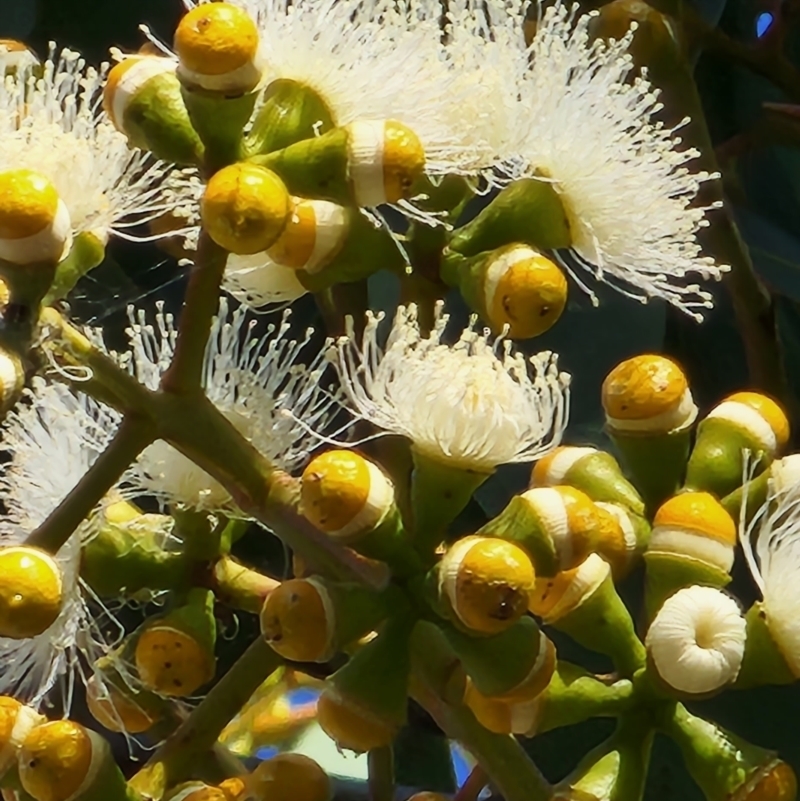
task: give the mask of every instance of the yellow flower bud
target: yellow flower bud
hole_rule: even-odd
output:
[[[794,801],[797,797],[797,778],[794,771],[790,765],[780,760],[774,760],[771,764],[759,770],[745,782],[743,786],[730,796],[730,801]]]
[[[244,779],[237,777],[233,777],[223,781],[219,784],[219,788],[224,794],[226,801],[244,801],[247,796],[247,786]]]
[[[615,580],[623,578],[627,573],[631,565],[631,561],[637,550],[638,542],[635,529],[627,512],[623,507],[610,503],[597,502],[595,506],[602,522],[600,528],[601,534],[595,551],[609,562]]]
[[[328,686],[324,689],[317,702],[317,720],[320,726],[337,744],[340,748],[362,753],[373,749],[390,745],[397,733],[397,726],[341,695],[332,687]]]
[[[568,287],[566,279],[555,263],[540,253],[525,245],[514,245],[509,248],[501,250],[488,266],[484,286],[485,302],[489,322],[496,333],[500,333],[508,325],[508,336],[515,339],[525,339],[540,335],[553,326],[561,316],[566,304]]]
[[[24,791],[38,801],[67,801],[79,795],[82,789],[90,784],[99,766],[98,761],[101,749],[88,730],[78,724],[68,720],[61,720],[43,724],[33,729],[26,738],[18,758],[19,776]]]
[[[201,216],[210,236],[218,245],[235,254],[250,255],[266,250],[277,241],[288,221],[290,210],[290,199],[285,186],[278,176],[269,170],[253,164],[237,163],[225,167],[214,174],[207,184],[201,207]],[[197,8],[207,8],[215,4],[207,4]]]
[[[260,615],[261,629],[264,636],[274,650],[287,659],[302,662],[317,662],[329,659],[333,638],[334,612],[325,588],[313,579],[293,579],[282,582],[267,598]]]
[[[125,133],[124,124],[124,113],[130,101],[151,78],[164,73],[173,72],[175,68],[173,60],[165,57],[142,55],[127,57],[113,66],[107,76],[103,91],[103,107],[111,121],[120,132]]]
[[[289,219],[281,235],[275,243],[266,253],[277,264],[297,270],[301,269],[312,274],[320,271],[329,263],[340,250],[349,228],[349,223],[344,208],[328,201],[295,198]]]
[[[763,394],[754,392],[738,392],[729,396],[709,413],[705,419],[714,419],[727,420],[735,427],[745,431],[771,456],[781,449],[787,444],[790,434],[790,426],[786,413],[775,401]]]
[[[711,494],[703,492],[686,492],[669,499],[658,509],[653,522],[653,531],[647,553],[666,553],[698,560],[728,573],[732,567],[737,536],[736,525],[725,509]]]
[[[466,686],[464,698],[464,704],[469,707],[478,721],[488,730],[498,734],[513,734],[528,735],[535,732],[540,714],[541,700],[537,697],[519,702],[512,702],[488,697],[479,692],[472,681],[468,679]]]
[[[174,39],[174,47],[179,59],[178,71],[182,81],[190,86],[196,86],[208,90],[240,95],[255,88],[261,80],[262,73],[259,55],[259,34],[255,22],[245,10],[226,2],[202,3],[191,10],[180,20]]]
[[[37,262],[57,263],[68,253],[72,239],[70,216],[66,206],[60,198],[54,186],[45,176],[27,169],[18,169],[0,173],[0,258],[14,264],[22,265]]]
[[[292,753],[282,753],[260,763],[247,778],[246,782],[248,791],[254,801],[329,801],[332,795],[332,789],[329,777],[316,761],[304,755]]]
[[[0,348],[0,412],[6,411],[11,408],[18,399],[24,386],[25,375],[21,360],[12,352]],[[0,314],[4,304],[0,296]]]
[[[19,751],[24,741],[33,728],[45,722],[46,718],[30,707],[24,705],[15,699],[7,696],[0,696],[0,780],[16,760]]]
[[[0,636],[16,639],[31,638],[43,633],[55,622],[62,608],[62,572],[56,560],[49,554],[39,549],[27,546],[8,546],[0,549],[0,576],[4,577],[0,585]]]
[[[499,633],[514,624],[527,610],[529,593],[533,590],[535,579],[533,565],[525,552],[513,543],[498,539],[472,536],[457,541],[443,557],[440,566],[440,593],[447,598],[455,614],[467,628],[485,634]]]
[[[598,554],[591,554],[580,566],[572,570],[562,572],[551,578],[538,578],[534,590],[530,595],[529,610],[547,623],[554,623],[576,609],[580,604],[597,590],[610,573],[610,566]]]
[[[645,354],[623,361],[608,374],[602,385],[602,400],[609,426],[617,430],[651,432],[671,431],[686,425],[695,419],[697,412],[685,375],[679,365],[664,356]]]
[[[304,470],[301,480],[301,513],[319,529],[338,539],[347,539],[375,528],[392,507],[394,500],[394,487],[377,465],[351,450],[330,450],[314,458]]]
[[[88,710],[98,723],[110,731],[123,733],[137,734],[148,731],[157,720],[141,707],[134,699],[127,696],[118,688],[109,682],[101,683],[96,676],[92,676],[86,684],[86,698]]]
[[[362,207],[370,207],[388,203],[395,203],[410,196],[413,185],[424,172],[425,162],[425,152],[419,138],[410,128],[394,120],[363,120],[351,123],[348,127],[349,157],[348,166],[357,204]]]
[[[154,624],[146,629],[138,638],[135,650],[135,661],[138,674],[145,687],[161,695],[186,698],[214,677],[214,658],[199,641],[189,634],[176,628],[166,625]]]

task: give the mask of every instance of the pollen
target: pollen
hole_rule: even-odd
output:
[[[136,669],[143,684],[149,689],[159,694],[174,697],[188,697],[213,678],[214,669],[213,656],[192,636],[173,627],[155,624],[149,627],[139,636],[135,651]]]
[[[33,729],[26,738],[19,756],[19,777],[24,790],[37,801],[66,801],[76,795],[87,778],[91,768],[93,744],[87,730],[68,719],[46,723]]]
[[[189,11],[181,20],[176,30],[174,41],[175,50],[183,66],[202,75],[223,75],[245,66],[255,57],[258,50],[259,36],[256,24],[247,12],[236,6],[224,2],[203,3]]]
[[[211,237],[217,244],[234,254],[249,255],[264,251],[275,244],[287,224],[290,213],[290,199],[285,186],[278,176],[269,170],[252,164],[238,163],[221,169],[209,180],[202,200],[201,215]]]
[[[348,525],[364,508],[370,495],[371,474],[367,461],[353,450],[330,450],[312,460],[303,472],[301,480],[301,513],[320,530],[328,532],[338,531]]]
[[[260,614],[261,632],[274,651],[287,659],[302,662],[315,662],[324,661],[329,657],[332,621],[326,600],[322,595],[323,590],[314,582],[306,579],[293,579],[282,582],[267,598]]]
[[[602,399],[604,408],[608,417],[623,420],[640,420],[655,417],[669,412],[679,405],[688,388],[687,379],[680,367],[670,359],[657,355],[640,355],[627,360],[616,366],[607,376],[602,387]]]
[[[56,561],[46,552],[28,546],[11,546],[0,549],[0,575],[4,578],[0,585],[0,636],[16,639],[31,638],[43,633],[56,621],[62,609],[62,572]]]
[[[552,261],[536,251],[525,246],[515,246],[500,254],[489,266],[486,277],[485,290],[487,313],[493,330],[498,334],[508,325],[508,336],[515,339],[526,339],[540,335],[552,327],[559,319],[566,305],[568,286],[563,273]]]

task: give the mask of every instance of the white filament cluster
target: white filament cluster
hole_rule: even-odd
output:
[[[6,511],[0,519],[0,545],[20,544],[57,506],[86,472],[111,439],[120,422],[120,416],[86,396],[75,394],[60,384],[48,384],[36,377],[24,403],[19,404],[7,417],[0,432],[2,448],[10,453],[10,460],[0,465],[0,491]],[[63,574],[63,607],[55,622],[43,633],[33,638],[20,640],[0,638],[0,695],[11,695],[39,708],[53,687],[60,686],[65,709],[69,710],[76,680],[85,683],[95,672],[94,661],[108,653],[125,632],[79,576],[81,543],[92,534],[92,519],[82,524],[56,555]]]
[[[104,243],[110,234],[136,239],[156,238],[147,233],[130,230],[169,212],[173,213],[194,202],[192,195],[193,172],[179,170],[136,148],[130,148],[125,136],[116,130],[102,108],[102,89],[108,67],[104,64],[99,71],[87,66],[80,54],[67,50],[57,51],[52,44],[49,56],[41,67],[32,64],[3,75],[4,64],[0,61],[0,171],[27,168],[45,175],[54,185],[69,211],[74,233],[90,232]]]
[[[527,359],[501,337],[491,341],[488,332],[478,333],[473,324],[463,331],[455,345],[443,343],[448,318],[439,303],[431,333],[422,335],[415,306],[399,307],[385,347],[378,342],[378,327],[384,316],[368,313],[366,328],[360,344],[351,330],[332,347],[328,356],[334,362],[352,412],[383,430],[408,437],[420,453],[467,468],[491,471],[500,464],[535,460],[558,445],[567,423],[569,404],[569,375],[558,371],[556,356],[546,351]]]
[[[270,324],[265,335],[253,336],[258,321],[241,306],[230,313],[226,299],[222,299],[206,350],[202,381],[207,395],[213,404],[258,451],[278,467],[291,472],[301,466],[319,441],[310,428],[325,429],[340,406],[337,397],[322,381],[328,365],[320,352],[306,364],[302,361],[313,334],[310,328],[301,339],[290,338],[290,311],[285,312],[279,325]],[[144,450],[134,468],[134,481],[144,493],[154,494],[165,502],[208,509],[229,505],[230,499],[225,489],[202,469],[165,442],[159,440]],[[154,324],[147,321],[146,311],[129,308],[130,326],[128,330],[130,350],[118,357],[149,389],[156,389],[174,354],[177,334],[172,315],[163,313],[163,305],[158,304]]]

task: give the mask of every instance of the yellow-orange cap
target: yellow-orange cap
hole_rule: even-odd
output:
[[[0,636],[16,639],[25,639],[41,635],[55,622],[61,612],[63,597],[63,583],[61,570],[55,559],[43,550],[28,546],[8,546],[0,549],[0,574],[3,578],[0,584]]]
[[[260,763],[249,776],[247,782],[248,790],[256,801],[329,801],[333,792],[329,777],[316,761],[304,755],[293,753],[282,753]]]
[[[776,401],[764,394],[750,391],[736,392],[728,397],[724,401],[744,404],[759,413],[769,425],[775,435],[776,442],[779,449],[785,447],[790,437],[790,423],[784,410]]]
[[[190,695],[213,678],[215,662],[213,657],[196,638],[187,633],[169,625],[154,624],[141,633],[137,641],[135,652],[135,660],[137,671],[142,682],[148,689],[165,696],[185,697]]]
[[[317,720],[321,728],[342,748],[361,753],[378,748],[391,745],[397,732],[397,726],[379,717],[370,711],[354,703],[337,692],[334,688],[326,687],[317,701]]]
[[[685,492],[677,495],[664,502],[657,512],[653,522],[653,528],[678,528],[705,536],[731,546],[736,545],[737,535],[736,525],[730,515],[714,496],[705,492]]]
[[[781,760],[774,760],[771,764],[757,771],[755,776],[750,777],[741,788],[729,796],[729,801],[794,801],[797,797],[797,777],[791,766]]]
[[[688,382],[680,366],[670,359],[659,355],[643,354],[626,360],[617,365],[606,377],[602,386],[602,403],[608,418],[624,420],[638,420],[651,418],[667,413],[679,405],[688,387]]]

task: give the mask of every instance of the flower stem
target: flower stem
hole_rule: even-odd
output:
[[[126,416],[106,449],[97,459],[72,490],[39,527],[28,536],[26,544],[44,549],[54,554],[59,550],[141,452],[154,438],[154,429],[146,418]]]
[[[476,765],[472,770],[464,783],[456,794],[454,801],[476,801],[488,782],[488,777],[484,768],[480,765]]]
[[[368,754],[368,781],[370,801],[393,801],[395,793],[393,749],[389,746],[372,750]]]
[[[228,256],[227,252],[211,240],[206,232],[201,232],[197,252],[184,299],[184,304],[180,319],[174,355],[171,365],[162,377],[161,385],[164,390],[175,393],[184,393],[200,391],[206,348],[212,325],[212,320],[218,309],[219,290]]]
[[[260,636],[251,644],[247,650],[214,687],[190,715],[153,755],[144,767],[130,781],[130,786],[145,798],[160,801],[167,788],[187,777],[193,766],[202,755],[213,747],[223,729],[230,722],[269,675],[281,666],[281,659]]]

